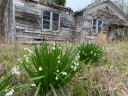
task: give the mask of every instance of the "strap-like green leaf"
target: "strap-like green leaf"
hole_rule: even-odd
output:
[[[37,95],[40,89],[41,83],[39,83],[39,84],[36,91],[34,96],[38,96]]]
[[[45,77],[46,76],[38,76],[40,77],[29,78],[29,80],[38,80]]]
[[[54,94],[54,96],[57,96],[57,94],[53,86],[52,85],[51,83],[50,86]]]

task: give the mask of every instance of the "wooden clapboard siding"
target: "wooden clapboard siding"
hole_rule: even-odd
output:
[[[73,16],[73,12],[69,12],[69,10],[66,10],[53,8],[43,5],[31,3],[26,2],[22,0],[16,0],[15,3],[15,12],[16,34],[16,38],[17,40],[21,40],[28,41],[26,40],[33,42],[40,40],[45,40],[45,39],[49,40],[66,41],[72,40],[75,29],[74,31],[74,21],[75,21]],[[42,29],[42,14],[43,10],[44,10],[52,12],[59,13],[60,15],[60,30],[55,32],[51,30],[47,31]]]

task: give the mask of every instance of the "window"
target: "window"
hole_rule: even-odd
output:
[[[92,22],[93,31],[94,33],[98,33],[102,32],[102,29],[103,21],[98,19],[93,19]]]
[[[43,29],[49,30],[58,31],[60,26],[60,15],[52,12],[44,11],[43,13],[43,17],[42,20],[43,18],[42,22],[43,20],[42,24],[43,22],[42,26],[43,24]]]

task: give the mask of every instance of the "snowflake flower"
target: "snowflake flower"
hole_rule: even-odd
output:
[[[39,67],[39,71],[42,71],[43,70],[41,66]]]
[[[37,85],[35,84],[31,84],[32,87],[35,87]]]
[[[56,57],[59,59],[60,59],[60,56]]]
[[[27,48],[24,48],[24,50],[27,50]]]
[[[59,70],[56,71],[59,72]]]
[[[55,43],[52,44],[55,46]]]
[[[66,43],[69,44],[69,42]]]
[[[30,58],[26,57],[26,61],[27,60]]]
[[[94,53],[94,56],[96,56],[96,53]]]
[[[11,70],[12,72],[12,74],[20,75],[19,68],[20,67],[16,66]]]
[[[58,80],[58,79],[57,75],[55,79]]]
[[[79,66],[79,63],[75,64],[78,66]]]
[[[76,65],[74,68],[74,71],[78,70],[77,69]]]
[[[18,61],[21,61],[21,58],[19,58]]]
[[[5,96],[12,96],[14,91],[14,89],[13,89],[7,93],[6,94]]]
[[[91,51],[91,55],[93,52],[94,51]]]
[[[74,66],[71,66],[71,68],[74,68]]]
[[[28,60],[25,61],[28,62]]]
[[[58,63],[60,63],[60,60],[58,60]]]
[[[26,55],[23,56],[26,57]]]
[[[66,76],[68,74],[66,72],[62,72],[64,73],[62,74]]]
[[[52,47],[53,50],[55,50],[55,47]]]

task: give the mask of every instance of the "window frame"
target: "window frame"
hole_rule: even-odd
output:
[[[42,18],[41,16],[42,22],[42,29],[45,31],[51,31],[56,32],[60,31],[60,20],[61,14],[60,14],[56,12],[52,12],[47,10],[43,10],[45,11],[42,11]],[[45,29],[44,30],[43,25],[44,17],[43,19],[44,13],[45,12],[50,12],[50,28],[49,29]],[[58,28],[58,30],[53,30],[53,15],[54,13],[59,15]]]
[[[94,18],[92,20],[92,30],[95,34],[100,34],[102,31],[103,33],[103,20]],[[98,31],[99,29],[99,21],[102,21],[101,27],[101,31],[100,32]],[[93,20],[96,19],[96,24],[97,25],[93,25]],[[95,26],[96,28],[96,30],[95,33],[93,27]]]

